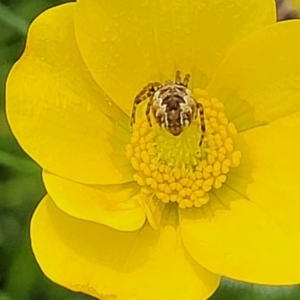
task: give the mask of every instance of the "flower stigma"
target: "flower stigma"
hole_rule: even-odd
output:
[[[225,182],[230,169],[236,167],[240,164],[241,152],[234,150],[234,138],[238,134],[234,124],[228,121],[223,103],[216,98],[209,98],[208,93],[200,89],[194,89],[193,94],[194,99],[203,105],[206,131],[202,145],[199,146],[201,131],[197,118],[177,136],[172,135],[168,130],[161,128],[154,120],[151,128],[145,116],[138,118],[133,126],[132,136],[130,142],[126,147],[126,155],[136,172],[133,177],[141,188],[142,197],[155,196],[164,203],[175,202],[181,208],[200,207],[209,201],[209,192],[213,189],[220,189]]]

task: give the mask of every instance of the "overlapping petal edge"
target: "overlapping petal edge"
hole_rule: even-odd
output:
[[[298,36],[299,22],[278,24],[250,37],[240,44],[223,63],[209,87],[209,91],[218,94],[224,86],[229,90],[228,95],[235,95],[224,100],[230,108],[233,99],[239,100],[239,104],[246,98],[250,107],[254,109],[255,123],[250,115],[250,125],[243,126],[243,120],[238,118],[243,115],[241,110],[232,110],[232,119],[241,124],[240,131],[249,129],[256,125],[265,124],[281,116],[287,116],[262,128],[259,128],[240,134],[241,144],[249,149],[249,158],[257,163],[249,169],[247,159],[241,167],[244,171],[243,176],[248,170],[252,171],[250,180],[247,176],[239,179],[241,173],[233,174],[221,194],[216,194],[214,200],[204,210],[182,211],[180,228],[184,244],[195,259],[208,269],[219,274],[253,282],[276,284],[290,284],[299,282],[300,275],[296,255],[299,251],[297,232],[299,225],[297,221],[299,192],[297,186],[297,178],[295,170],[299,169],[299,156],[295,150],[297,146],[297,136],[295,131],[299,124],[299,114],[289,115],[300,109],[296,100],[299,95],[297,87],[297,53],[298,43],[292,38]],[[259,65],[256,70],[244,62],[250,62],[254,65],[255,58],[247,48],[256,50]],[[262,268],[264,261],[273,249],[267,246],[268,243],[277,249],[267,262],[269,270]],[[261,151],[256,147],[258,139],[267,146]],[[245,64],[234,64],[235,54],[239,54],[240,61]],[[275,55],[266,57],[266,51],[271,48],[270,55],[276,48]],[[270,157],[268,150],[274,147],[277,151]],[[46,245],[40,234],[36,242]],[[245,249],[245,239],[252,247]],[[88,292],[87,286],[78,289]],[[264,72],[259,72],[260,68],[265,65]],[[265,181],[271,175],[274,180]],[[253,181],[245,190],[245,184]],[[45,257],[39,261],[43,266]],[[291,134],[287,138],[286,133],[290,130]],[[280,190],[280,183],[286,188]],[[52,278],[58,278],[54,271]],[[237,67],[243,66],[241,73]],[[98,288],[99,284],[93,284],[94,288]],[[279,105],[274,106],[270,99]],[[232,188],[232,182],[238,185]],[[276,69],[273,63],[276,58]],[[274,159],[278,165],[274,167]],[[203,235],[199,240],[200,231]],[[283,269],[287,272],[277,272]],[[276,47],[276,40],[280,41]],[[39,246],[35,246],[36,252]]]
[[[205,299],[210,296],[219,284],[219,276],[213,274],[196,263],[185,250],[178,238],[178,229],[169,224],[159,231],[155,230],[147,223],[141,230],[127,232],[114,230],[102,225],[73,218],[59,210],[47,195],[41,202],[33,217],[31,226],[32,246],[38,261],[45,274],[53,280],[75,291],[81,291],[100,299],[142,299],[149,300],[154,298],[161,299]],[[177,218],[171,210],[169,214],[169,219]]]

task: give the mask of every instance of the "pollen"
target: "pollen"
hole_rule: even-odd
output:
[[[203,142],[199,147],[199,141],[201,137],[201,127],[197,119],[178,136],[173,135],[153,122],[154,126],[150,127],[146,119],[138,118],[133,126],[131,141],[126,147],[126,155],[136,172],[133,178],[141,188],[140,192],[142,197],[154,196],[164,203],[175,202],[181,208],[201,207],[209,201],[211,190],[220,189],[226,181],[231,168],[235,168],[240,164],[241,152],[234,148],[234,139],[237,134],[235,126],[227,119],[224,104],[215,98],[209,98],[206,92],[197,88],[193,92],[193,97],[203,105],[206,130]]]

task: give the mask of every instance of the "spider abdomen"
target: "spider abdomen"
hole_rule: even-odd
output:
[[[196,118],[198,110],[200,115],[201,131],[202,131],[199,146],[201,146],[204,138],[205,128],[204,113],[202,104],[195,101],[191,94],[191,92],[188,88],[188,84],[190,75],[186,74],[183,81],[181,81],[180,71],[176,71],[175,81],[173,82],[169,80],[162,84],[158,82],[154,82],[150,83],[143,88],[139,94],[135,97],[132,110],[131,121],[131,125],[133,125],[135,121],[135,114],[137,105],[147,99],[149,99],[146,110],[146,115],[150,128],[152,125],[150,111],[152,111],[154,117],[159,126],[166,129],[175,136],[178,136],[183,130],[183,129],[191,124],[192,120]]]
[[[176,136],[180,134],[183,130],[186,127],[190,124],[194,116],[193,109],[196,110],[196,105],[191,105],[195,101],[190,97],[191,93],[186,87],[169,82],[166,84],[154,94],[153,101],[153,114],[158,124],[163,128],[165,128],[170,131],[170,133]]]

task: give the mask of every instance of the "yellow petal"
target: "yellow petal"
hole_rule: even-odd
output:
[[[116,185],[87,185],[81,184],[64,179],[48,172],[44,170],[43,177],[45,185],[47,191],[58,207],[70,215],[78,218],[103,224],[113,228],[125,231],[137,230],[145,223],[145,213],[138,203],[137,192],[137,187],[135,183],[131,183]]]
[[[91,76],[78,51],[74,35],[73,17],[74,4],[68,4],[48,10],[37,18],[30,27],[26,50],[9,75],[7,85],[7,113],[10,126],[21,145],[29,155],[33,157],[43,168],[67,178],[82,182],[107,184],[124,182],[130,180],[132,176],[132,169],[124,154],[125,144],[130,138],[128,117],[116,106],[108,100]]]
[[[226,103],[227,116],[233,121],[239,131],[243,131],[268,122],[282,116],[285,116],[300,109],[300,80],[300,69],[299,65],[300,57],[300,41],[299,37],[300,31],[300,21],[281,22],[256,32],[237,45],[220,67],[212,81],[208,87],[208,90],[211,96],[217,96]]]
[[[148,221],[152,227],[152,228],[156,229],[156,230],[160,228],[162,215],[165,208],[165,204],[159,199],[157,199],[157,197],[153,195],[148,195],[142,194],[141,193],[139,202],[144,211]]]
[[[300,263],[299,259],[300,247],[300,190],[299,179],[300,161],[299,142],[300,112],[291,116],[282,118],[266,126],[247,131],[238,137],[246,143],[249,153],[244,150],[240,167],[230,172],[228,180],[222,189],[213,194],[212,199],[204,209],[192,210],[180,210],[183,242],[195,260],[211,271],[240,280],[263,284],[274,284],[279,285],[300,283]]]
[[[33,217],[31,225],[31,234],[33,250],[40,265],[45,274],[54,281],[75,291],[81,291],[100,299],[138,300],[169,299],[179,300],[206,299],[211,295],[218,285],[219,277],[209,272],[196,263],[183,251],[176,229],[168,224],[162,231],[156,231],[146,224],[142,229],[134,232],[121,232],[92,222],[82,221],[65,214],[56,207],[50,198],[46,197],[40,204]]]
[[[142,1],[134,0],[125,2],[120,0],[107,1],[91,0],[80,0],[76,8],[76,34],[81,52],[85,61],[99,85],[128,113],[130,113],[133,99],[147,83],[157,80],[163,82],[174,77],[176,68],[192,74],[192,85],[199,87],[204,87],[222,60],[236,42],[259,28],[276,22],[275,5],[274,0],[225,0],[221,1],[217,0],[186,1],[180,0],[169,1],[163,0]]]

